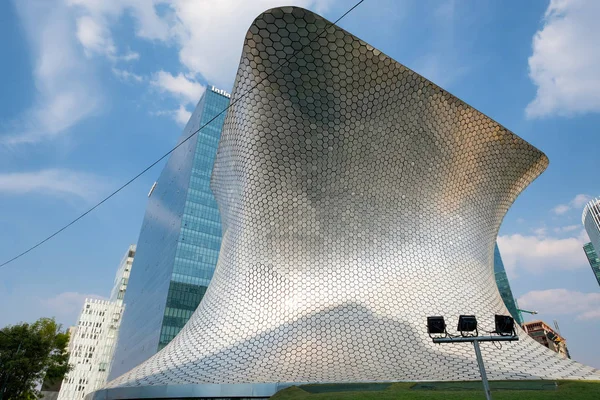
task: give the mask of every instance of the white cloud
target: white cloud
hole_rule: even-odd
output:
[[[572,270],[586,267],[587,263],[582,247],[585,242],[585,233],[581,232],[577,237],[560,238],[533,236],[526,236],[519,234],[507,235],[499,236],[497,240],[507,272],[514,277],[521,270],[538,273],[542,271],[557,270]]]
[[[578,194],[567,204],[561,204],[557,206],[552,209],[553,212],[558,215],[562,215],[566,213],[572,209],[577,209],[580,211],[582,211],[584,205],[592,199],[592,197],[586,194]]]
[[[191,112],[186,109],[183,105],[180,105],[179,109],[175,111],[175,119],[179,124],[183,125],[187,124],[187,123],[191,116]]]
[[[536,98],[526,107],[526,115],[531,118],[547,116],[552,114],[567,115],[579,113],[600,111],[600,48],[597,44],[597,39],[600,35],[600,2],[579,0],[551,0],[544,17],[544,27],[535,34],[533,41],[533,52],[529,59],[529,76],[537,88]]]
[[[116,68],[113,67],[112,70],[113,74],[123,81],[128,81],[141,82],[145,79],[143,77],[134,73],[130,72],[129,71]]]
[[[94,53],[103,54],[109,57],[114,57],[117,51],[111,37],[110,32],[106,26],[89,16],[84,16],[77,19],[77,38],[83,46],[88,56],[90,56]]]
[[[11,145],[22,143],[34,143],[63,133],[80,121],[99,112],[102,102],[101,91],[94,77],[90,58],[98,54],[111,61],[114,74],[124,81],[140,81],[146,79],[128,70],[117,68],[117,63],[137,60],[141,56],[133,50],[123,51],[124,46],[115,42],[113,27],[124,15],[134,19],[136,35],[140,38],[160,42],[178,49],[182,72],[174,76],[159,70],[155,76],[157,86],[186,100],[175,114],[179,122],[184,119],[186,104],[197,101],[203,90],[197,80],[202,78],[226,89],[231,87],[236,71],[245,33],[254,18],[267,9],[281,5],[279,0],[221,0],[217,2],[205,0],[59,0],[51,3],[41,0],[23,0],[16,3],[31,40],[37,67],[34,73],[39,98],[30,111],[22,116],[0,139],[0,143]],[[334,0],[296,0],[295,5],[323,13]]]
[[[111,37],[107,33],[111,24],[124,14],[131,15],[136,22],[136,35],[142,38],[161,41],[167,44],[176,46],[179,50],[179,59],[186,73],[193,75],[200,75],[209,82],[229,88],[233,82],[237,68],[245,34],[255,17],[265,10],[281,5],[280,0],[257,0],[253,1],[233,0],[221,0],[217,2],[210,0],[66,0],[71,5],[75,7],[81,15],[94,23],[96,35],[89,35],[97,40],[81,41],[87,49],[96,48],[95,44],[101,42],[112,43]],[[293,5],[315,9],[319,12],[324,12],[333,0],[296,0]],[[157,12],[159,4],[161,12]]]
[[[131,61],[139,58],[139,54],[131,51],[121,55],[113,38],[112,27],[123,15],[131,16],[136,24],[136,36],[178,48],[182,72],[174,76],[161,70],[154,74],[151,84],[178,97],[182,101],[178,110],[159,113],[172,116],[181,124],[188,114],[185,105],[197,102],[204,89],[198,80],[202,78],[226,89],[233,83],[246,31],[256,16],[267,9],[281,5],[279,0],[260,0],[254,1],[232,0],[221,0],[217,2],[210,0],[61,0],[77,15],[77,37],[87,56],[102,55],[112,61],[114,74],[124,81],[143,81],[143,77],[114,66],[118,61]],[[334,0],[300,0],[293,2],[298,6],[315,9],[319,12],[324,12]]]
[[[518,298],[518,302],[520,307],[525,309],[534,310],[544,314],[553,314],[576,315],[576,319],[581,320],[585,320],[600,319],[600,293],[585,293],[563,289],[548,289],[550,290],[532,291]]]
[[[58,320],[75,321],[81,312],[84,302],[86,298],[95,299],[101,299],[106,300],[105,297],[93,294],[84,294],[76,292],[64,292],[47,299],[39,299],[40,306],[53,316],[57,317]]]
[[[63,169],[47,169],[39,171],[27,172],[0,173],[0,194],[15,195],[20,195],[34,193],[39,193],[63,197],[70,197],[74,196],[88,201],[92,201],[109,188],[104,179],[92,174],[79,172]]]
[[[150,83],[163,92],[167,92],[175,96],[188,103],[196,104],[206,88],[201,84],[193,80],[186,77],[181,73],[176,76],[161,70],[154,75]]]
[[[99,111],[102,100],[93,72],[93,66],[86,61],[77,45],[74,33],[75,29],[74,17],[64,4],[37,0],[15,2],[17,11],[28,38],[34,65],[33,77],[37,92],[32,107],[9,125],[2,128],[3,133],[0,137],[0,143],[7,145],[15,145],[23,143],[35,143],[55,137],[63,133],[80,121]]]
[[[174,37],[179,48],[179,60],[190,72],[200,74],[209,82],[228,90],[232,84],[236,74],[245,34],[254,19],[261,13],[270,8],[281,6],[281,0],[240,1],[236,0],[221,0],[217,2],[210,0],[173,0],[170,4],[176,15],[176,22],[173,27]],[[321,12],[330,3],[317,0],[300,0],[294,1],[294,5],[309,8],[319,8]],[[226,32],[226,34],[214,34],[217,32]]]
[[[140,54],[136,52],[130,51],[127,52],[127,53],[120,57],[121,60],[129,62],[127,61],[130,61],[139,60],[140,56]]]
[[[161,18],[158,14],[156,6],[160,4],[170,3],[168,0],[113,0],[109,1],[103,0],[64,0],[68,5],[72,6],[82,15],[89,16],[105,29],[112,23],[125,13],[131,15],[135,21],[136,27],[136,35],[140,37],[152,40],[166,40],[170,37],[169,14]]]
[[[583,208],[584,205],[589,202],[592,198],[591,196],[584,194],[577,194],[570,204],[574,207],[577,208]]]
[[[572,232],[576,230],[581,229],[581,226],[579,225],[567,225],[569,226],[558,227],[553,229],[554,232],[557,233],[565,233]]]
[[[192,113],[189,111],[187,109],[184,105],[180,105],[178,109],[172,110],[166,110],[150,113],[153,115],[168,116],[174,119],[179,125],[184,126],[186,125],[190,118]]]
[[[74,1],[68,1],[71,5],[75,4],[79,6],[74,8],[75,12],[79,15],[76,20],[77,28],[76,35],[85,52],[88,57],[98,54],[106,57],[113,62],[122,61],[128,62],[138,60],[140,57],[139,53],[130,50],[121,56],[113,40],[110,28],[116,16],[126,9],[126,5],[118,2],[105,2],[109,7],[105,8],[94,6],[94,1],[84,1],[80,0]],[[149,2],[147,2],[148,7],[153,5]]]
[[[555,214],[560,215],[564,214],[570,210],[570,208],[569,206],[564,204],[560,204],[552,209],[552,210]]]

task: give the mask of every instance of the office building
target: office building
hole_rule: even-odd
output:
[[[594,275],[599,285],[600,285],[600,259],[593,246],[591,241],[583,246],[583,248]]]
[[[122,259],[119,265],[111,292],[109,300],[122,305],[123,303],[124,296],[126,292],[131,271],[136,251],[136,245],[130,245],[128,250]]]
[[[507,313],[492,271],[494,244],[500,224],[513,201],[548,166],[548,159],[541,151],[436,85],[314,13],[295,7],[269,9],[255,20],[246,35],[232,97],[215,161],[211,185],[221,213],[223,236],[218,264],[206,295],[183,330],[159,353],[112,381],[88,399],[268,397],[281,387],[304,382],[427,381],[480,379],[474,348],[466,344],[435,345],[427,334],[426,316],[444,314],[449,330],[455,333],[459,314],[475,314],[482,330],[494,330],[494,314]],[[600,379],[600,371],[559,356],[518,329],[519,340],[499,347],[480,346],[489,379]],[[288,63],[293,43],[298,43],[297,59]]]
[[[107,380],[116,345],[117,336],[123,310],[123,299],[127,286],[127,281],[135,254],[135,245],[131,245],[120,262],[111,292],[110,300],[86,299],[76,326],[69,328],[70,339],[68,348],[70,353],[69,364],[74,367],[64,378],[58,394],[58,400],[67,400],[82,399],[87,394],[105,385]]]
[[[202,299],[212,277],[217,262],[221,240],[221,229],[219,212],[209,185],[214,161],[226,113],[216,116],[229,106],[229,94],[212,86],[205,91],[183,132],[180,142],[202,127],[204,127],[172,153],[158,179],[150,191],[148,203],[138,242],[134,268],[129,279],[129,286],[124,300],[126,306],[110,378],[118,376],[146,360],[170,342],[181,330],[193,313]]]
[[[588,202],[584,208],[582,215],[582,222],[591,242],[596,254],[600,254],[600,198],[594,198]]]
[[[523,318],[512,292],[500,253],[497,243],[495,244],[494,253],[494,271],[496,283],[503,301],[510,314],[519,325],[523,325]]]
[[[562,356],[564,358],[570,358],[567,346],[566,341],[557,331],[553,329],[541,320],[535,320],[537,321],[528,322],[523,324],[523,328],[532,338],[546,347]]]
[[[71,338],[69,363],[74,368],[65,376],[57,400],[66,400],[83,399],[86,394],[106,385],[112,352],[122,311],[122,305],[105,300],[86,299],[75,330]]]

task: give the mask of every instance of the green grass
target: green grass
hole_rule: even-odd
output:
[[[282,390],[270,398],[274,400],[320,400],[324,399],[347,400],[363,399],[370,400],[404,399],[409,400],[415,399],[438,400],[483,400],[485,396],[480,382],[478,388],[471,383],[466,384],[467,389],[452,387],[448,387],[446,382],[433,390],[419,389],[412,389],[417,383],[392,383],[387,389],[378,391],[368,390],[364,391],[354,390],[333,392],[331,385],[324,385],[324,392],[318,393],[310,393],[300,387],[295,386]],[[522,390],[529,386],[524,381],[515,381],[513,382],[492,382],[492,395],[495,400],[572,400],[600,400],[600,381],[557,381],[559,387],[547,389]],[[513,390],[497,389],[512,384],[524,388],[520,390]],[[319,391],[318,385],[310,385],[309,391]],[[540,388],[539,381],[532,381],[530,387],[536,387]]]

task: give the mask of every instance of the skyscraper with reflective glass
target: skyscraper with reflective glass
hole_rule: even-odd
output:
[[[597,254],[591,242],[589,242],[583,246],[584,251],[593,272],[598,283],[600,286],[600,259]]]
[[[494,270],[496,282],[501,296],[507,308],[511,315],[519,325],[522,325],[524,321],[514,298],[506,273],[499,249],[496,243],[494,251]]]
[[[174,151],[149,194],[149,199],[138,241],[136,255],[124,301],[125,309],[109,379],[115,378],[149,358],[171,341],[184,326],[200,302],[212,277],[217,260],[221,241],[221,227],[218,209],[209,186],[215,156],[226,113],[223,113]],[[213,87],[206,90],[185,128],[179,143],[212,119],[229,105],[229,94]]]
[[[594,249],[597,254],[600,254],[600,198],[594,198],[588,202],[584,208],[582,215],[582,222],[591,242]]]

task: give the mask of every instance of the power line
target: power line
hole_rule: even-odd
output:
[[[56,236],[73,225],[107,201],[148,171],[176,150],[203,129],[224,113],[247,95],[270,76],[267,75],[253,86],[233,101],[224,109],[195,131],[190,134],[182,141],[121,186],[92,207],[64,226],[52,234],[31,247],[10,259],[0,264],[0,268],[5,266],[27,254]],[[336,24],[366,0],[360,0],[349,9],[335,21],[324,29],[315,39],[320,39],[325,32],[332,26]],[[271,73],[271,75],[279,70],[291,62],[306,46],[303,46],[301,49],[292,54]],[[314,42],[314,40],[308,43]]]

